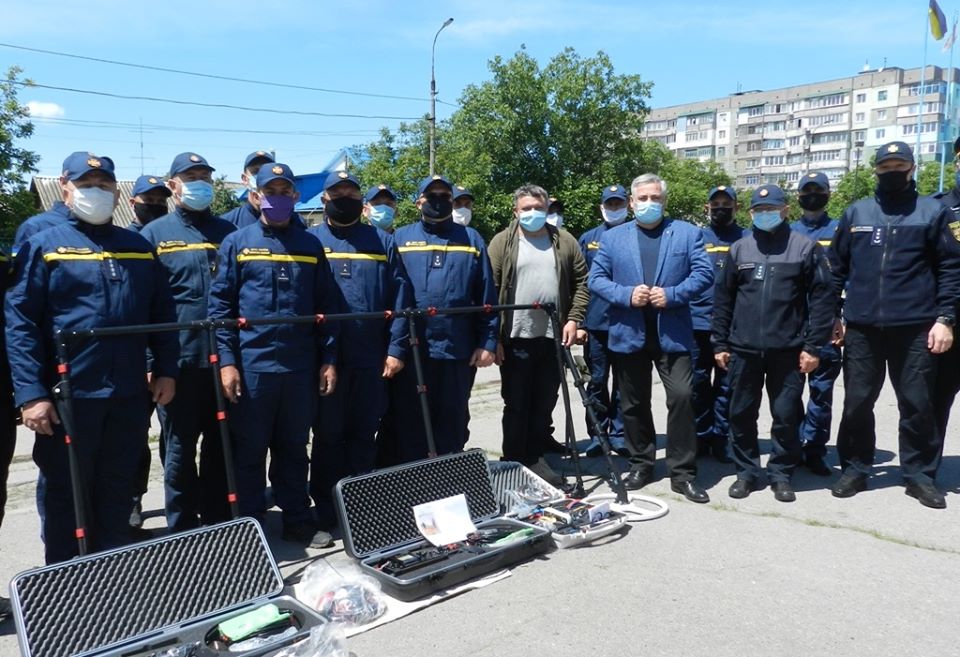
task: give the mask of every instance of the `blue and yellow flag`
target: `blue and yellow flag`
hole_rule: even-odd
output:
[[[942,39],[945,35],[948,29],[945,17],[936,0],[930,0],[928,11],[932,36],[936,40]]]

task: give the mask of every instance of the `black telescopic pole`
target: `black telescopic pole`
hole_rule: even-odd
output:
[[[55,336],[58,361],[57,371],[60,378],[52,390],[65,435],[64,439],[67,452],[71,481],[75,519],[75,535],[78,545],[79,555],[84,556],[88,553],[86,531],[87,527],[86,496],[83,478],[74,442],[76,436],[73,416],[72,395],[69,376],[70,370],[68,336],[59,330]]]
[[[585,496],[582,472],[579,459],[579,452],[576,442],[569,391],[564,370],[564,362],[562,354],[564,349],[562,331],[556,306],[548,303],[544,308],[549,315],[552,324],[556,349],[557,365],[560,377],[560,387],[564,406],[565,418],[565,443],[573,461],[576,482],[572,497],[581,498]]]
[[[222,388],[221,379],[221,367],[217,345],[215,325],[211,322],[205,327],[209,353],[208,358],[210,365],[216,403],[216,414],[222,447],[227,487],[227,500],[232,518],[235,519],[239,516],[236,479],[225,399]]]
[[[428,458],[433,458],[437,456],[437,452],[433,430],[427,394],[427,387],[423,370],[422,357],[419,347],[418,326],[418,314],[410,314],[409,319],[409,345],[415,372],[417,387],[424,427],[425,436],[428,450]]]

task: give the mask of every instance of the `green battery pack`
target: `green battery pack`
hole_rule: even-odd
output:
[[[274,604],[267,604],[252,611],[240,615],[223,622],[218,626],[218,630],[224,640],[231,642],[237,642],[248,638],[258,633],[288,622],[291,616],[290,611],[282,611]]]

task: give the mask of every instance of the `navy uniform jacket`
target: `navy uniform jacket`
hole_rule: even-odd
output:
[[[841,218],[829,254],[836,294],[846,287],[843,315],[848,323],[872,326],[893,326],[933,322],[938,316],[955,317],[957,300],[960,295],[960,222],[937,199],[921,196],[912,188],[891,199],[879,196],[858,201],[847,208]]]
[[[173,303],[166,277],[150,244],[136,233],[110,225],[93,226],[73,218],[34,235],[21,248],[16,260],[16,282],[8,292],[5,306],[7,346],[11,364],[17,405],[48,397],[56,376],[55,331],[168,322],[176,320]],[[154,375],[176,377],[178,352],[176,337],[170,333],[145,334],[76,341],[70,351],[70,372],[73,395],[78,398],[112,398],[132,395],[145,389],[147,347],[152,353]]]
[[[836,219],[832,219],[825,213],[818,218],[813,220],[804,217],[790,224],[791,229],[798,232],[803,235],[816,242],[823,248],[825,253],[831,247],[833,239],[839,223]]]
[[[367,224],[356,223],[345,227],[332,227],[324,221],[308,230],[321,241],[339,293],[339,303],[342,312],[378,312],[386,310],[402,310],[412,305],[412,296],[392,237]],[[405,358],[408,321],[404,318],[398,318],[388,322],[373,320],[342,322],[338,364],[347,367],[381,367],[387,355],[400,359]]]
[[[67,221],[70,214],[69,208],[61,201],[57,201],[48,211],[33,216],[25,220],[17,229],[12,247],[12,255],[15,257],[23,244],[33,235],[50,227]]]
[[[704,244],[704,248],[712,263],[715,281],[719,281],[722,276],[722,269],[724,257],[729,251],[732,244],[743,237],[749,235],[749,231],[739,226],[734,221],[724,227],[709,225],[701,228],[702,237]],[[690,309],[694,331],[710,331],[713,312],[715,286],[710,284],[704,292],[690,303]]]
[[[609,301],[595,294],[590,294],[586,315],[582,328],[592,331],[607,331],[609,327]],[[612,227],[605,222],[601,222],[601,224],[583,233],[579,239],[579,244],[589,270],[598,251],[601,237]]]
[[[412,286],[415,305],[421,308],[428,307],[445,308],[497,304],[497,295],[490,263],[482,237],[475,229],[458,225],[449,219],[438,223],[421,221],[398,228],[394,236],[405,269]],[[417,321],[422,335],[426,336],[430,359],[469,359],[478,347],[494,352],[497,344],[499,321],[498,312],[458,315],[438,315]]]
[[[244,202],[243,204],[224,213],[221,218],[229,222],[239,229],[259,222],[259,212],[248,202]]]
[[[207,211],[195,212],[179,207],[175,211],[154,220],[142,228],[140,234],[152,244],[168,277],[176,308],[178,322],[190,322],[206,319],[208,310],[208,298],[212,274],[217,264],[217,252],[223,239],[237,228],[231,224]],[[209,367],[207,333],[197,331],[180,331],[180,366]]]
[[[286,228],[277,228],[259,223],[231,232],[221,243],[216,272],[209,293],[209,316],[214,319],[256,319],[338,313],[336,289],[320,241],[307,232],[297,217],[293,217]],[[332,321],[317,328],[315,324],[286,324],[217,331],[219,355],[223,366],[242,366],[246,371],[269,372],[297,372],[314,370],[321,364],[336,363],[336,342],[339,326]]]

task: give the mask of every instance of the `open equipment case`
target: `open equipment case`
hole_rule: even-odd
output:
[[[548,531],[499,516],[499,506],[492,487],[488,462],[482,449],[468,451],[415,462],[341,480],[336,486],[335,493],[346,552],[360,561],[360,570],[378,579],[388,594],[402,600],[413,600],[540,554],[552,546]],[[438,547],[425,540],[416,524],[413,506],[465,494],[470,516],[479,533],[459,543]]]
[[[325,622],[323,618],[291,596],[283,595],[284,582],[259,525],[249,517],[231,521],[23,572],[12,580],[10,588],[21,655],[25,657],[62,657],[78,655],[104,657],[147,657],[165,655],[181,657],[262,657],[307,637],[311,629]],[[220,625],[253,610],[270,611],[269,604],[276,605],[285,619],[287,635],[273,641],[245,651],[231,651],[221,637]]]

